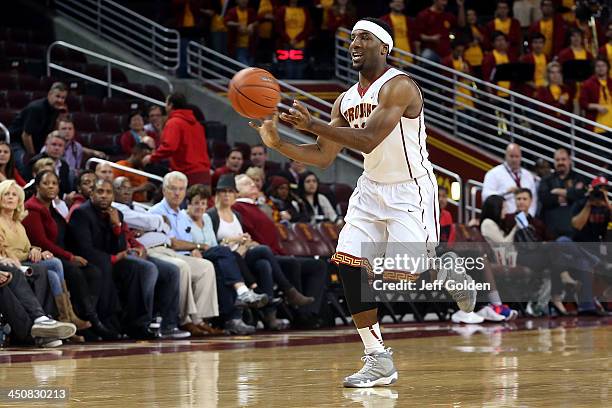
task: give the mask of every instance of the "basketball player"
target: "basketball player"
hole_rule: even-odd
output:
[[[405,73],[386,65],[386,59],[393,47],[392,30],[387,24],[378,19],[366,18],[357,22],[352,31],[350,48],[353,68],[359,72],[359,82],[337,98],[333,106],[331,123],[327,124],[311,116],[306,108],[295,100],[289,112],[281,114],[281,118],[300,130],[318,135],[316,143],[297,145],[281,140],[277,131],[278,116],[263,121],[262,125],[249,124],[260,133],[265,144],[294,160],[322,168],[328,167],[344,146],[361,151],[364,156],[364,170],[350,199],[344,226],[340,234],[336,252],[332,258],[338,265],[349,310],[365,347],[364,367],[356,373],[344,379],[344,387],[368,387],[393,384],[398,378],[390,348],[385,348],[377,319],[377,303],[365,302],[361,297],[361,266],[365,266],[367,255],[363,253],[362,243],[387,243],[385,256],[392,258],[400,247],[410,253],[416,243],[435,248],[439,239],[437,184],[428,158],[423,111],[423,97],[416,83]],[[476,301],[476,290],[454,290],[448,292],[463,311],[472,312]],[[448,269],[440,269],[437,276],[438,281],[451,280],[469,282],[473,278]],[[425,270],[410,270],[411,277]],[[455,254],[448,253],[443,256],[455,258]]]

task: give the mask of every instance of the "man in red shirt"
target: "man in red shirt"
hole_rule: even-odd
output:
[[[192,110],[187,108],[187,101],[184,95],[179,93],[172,93],[166,98],[166,110],[168,114],[168,119],[162,133],[162,140],[160,146],[152,155],[146,156],[143,160],[143,166],[169,158],[171,170],[184,173],[188,178],[189,184],[210,184],[210,161],[208,153],[204,127],[196,119]]]
[[[444,11],[449,0],[433,0],[432,6],[420,12],[417,16],[416,20],[419,25],[418,31],[420,32],[421,47],[423,51],[421,55],[425,58],[438,62],[445,56],[451,53],[450,38],[450,34],[459,27],[465,27],[465,17],[464,0],[457,0],[458,12],[457,17],[450,13]]]
[[[263,212],[259,209],[255,202],[259,192],[253,180],[246,175],[238,175],[236,179],[236,187],[238,191],[238,198],[231,208],[240,215],[240,222],[244,231],[251,235],[252,239],[271,248],[288,280],[302,293],[306,296],[311,296],[315,298],[315,302],[309,305],[301,307],[297,310],[296,326],[306,328],[314,328],[318,327],[317,315],[321,305],[321,300],[326,286],[327,272],[327,266],[325,262],[319,259],[305,257],[283,256],[287,254],[280,244],[278,233],[274,222]]]

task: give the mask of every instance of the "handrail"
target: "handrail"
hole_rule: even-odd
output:
[[[602,172],[612,178],[612,170],[601,168],[607,156],[612,154],[612,146],[609,136],[591,131],[591,126],[600,131],[612,131],[612,129],[514,92],[401,50],[388,58],[393,64],[402,68],[421,84],[425,99],[426,125],[433,125],[457,137],[498,155],[502,155],[508,142],[517,142],[522,146],[524,163],[531,164],[541,158],[550,161],[553,153],[558,147],[565,147],[572,153],[577,173],[592,178]],[[344,36],[349,32],[341,28],[336,34],[336,76],[348,84],[358,81],[358,74],[352,68],[352,63],[347,46],[349,42]],[[498,90],[509,94],[509,100],[495,94]],[[406,62],[410,57],[414,63]]]
[[[106,163],[112,167],[126,172],[135,174],[141,176],[146,177],[150,179],[158,181],[163,182],[163,178],[157,175],[132,168],[125,166],[106,160],[98,158],[93,157],[88,159],[84,167],[88,169],[91,163]]]
[[[180,65],[180,35],[177,30],[168,28],[129,9],[122,5],[110,0],[55,0],[56,9],[59,14],[79,24],[89,30],[94,31],[97,35],[146,60],[158,67],[167,71],[175,71]]]
[[[477,214],[481,213],[481,211],[477,205],[477,194],[480,190],[481,193],[483,188],[483,183],[469,178],[464,186],[464,195],[466,203],[464,207],[465,214],[464,215],[464,219],[469,220],[475,218]]]
[[[0,123],[0,130],[2,130],[5,134],[5,140],[9,145],[11,141],[11,137],[10,132],[6,126],[1,122]]]
[[[127,94],[157,105],[164,106],[165,102],[131,90],[122,86],[114,85],[112,81],[112,66],[116,66],[142,74],[163,82],[167,87],[169,93],[173,92],[174,86],[167,77],[124,62],[63,41],[55,41],[48,46],[46,54],[47,76],[51,76],[51,70],[53,69],[70,74],[85,80],[107,87],[107,96],[111,98],[113,90]],[[64,47],[104,61],[106,66],[106,73],[107,77],[106,81],[96,78],[66,67],[56,63],[51,62],[52,49],[56,47]]]

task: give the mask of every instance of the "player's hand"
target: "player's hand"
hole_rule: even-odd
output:
[[[271,119],[267,119],[263,120],[261,125],[259,125],[253,121],[249,122],[249,126],[256,130],[260,135],[264,144],[269,147],[275,149],[280,145],[281,141],[280,137],[277,130],[278,119],[278,115],[276,112]]]
[[[293,107],[289,109],[289,113],[281,113],[281,119],[290,123],[298,130],[309,130],[312,124],[312,117],[309,112],[308,109],[296,100],[295,99],[292,106]]]

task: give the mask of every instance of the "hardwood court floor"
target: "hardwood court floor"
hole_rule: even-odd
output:
[[[0,402],[0,406],[28,407],[77,406],[114,408],[151,407],[327,407],[360,406],[377,408],[438,406],[455,407],[485,406],[490,407],[588,407],[609,406],[612,399],[612,318],[600,320],[547,320],[521,321],[517,325],[461,327],[444,324],[389,326],[384,329],[388,346],[393,347],[400,380],[393,387],[364,390],[342,389],[341,378],[360,367],[361,347],[350,328],[336,330],[255,336],[241,339],[231,338],[177,342],[104,344],[65,347],[54,351],[10,350],[0,352],[0,389],[15,386],[62,386],[70,388],[70,402],[55,405],[48,402]]]

